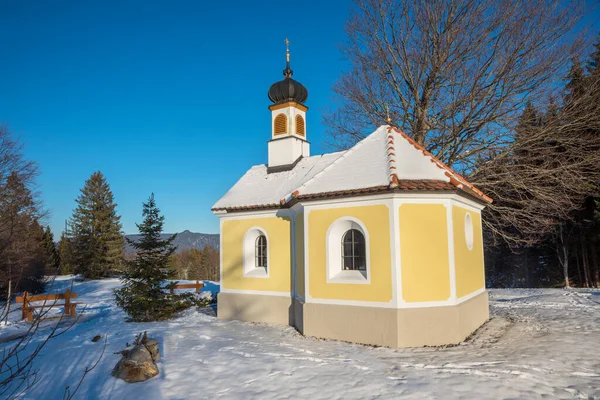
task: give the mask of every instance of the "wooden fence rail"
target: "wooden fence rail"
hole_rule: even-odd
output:
[[[67,289],[64,294],[53,294],[31,295],[25,291],[23,295],[16,298],[16,303],[23,303],[22,310],[22,319],[29,321],[33,321],[33,313],[36,308],[50,308],[56,306],[64,306],[64,314],[70,316],[76,316],[76,306],[80,303],[74,303],[70,300],[78,297],[77,293],[73,293]],[[41,300],[45,303],[41,305],[32,305],[31,302],[40,302]],[[56,304],[60,300],[64,300],[64,303]]]
[[[196,280],[196,283],[188,284],[179,284],[171,287],[170,289],[170,293],[173,294],[175,289],[194,289],[194,287],[197,294],[201,293],[200,292],[200,289],[204,287],[204,283],[199,281],[200,280]]]

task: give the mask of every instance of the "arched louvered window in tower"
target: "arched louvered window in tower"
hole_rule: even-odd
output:
[[[275,117],[274,124],[274,135],[279,135],[287,133],[288,129],[287,128],[287,118],[285,114],[280,114]]]
[[[296,134],[300,136],[305,136],[305,123],[304,119],[301,115],[297,115],[295,119],[296,119]]]

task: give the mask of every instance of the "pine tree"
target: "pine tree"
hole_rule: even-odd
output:
[[[119,269],[123,255],[124,243],[121,228],[120,217],[117,213],[112,192],[109,185],[101,172],[97,171],[86,181],[85,185],[76,201],[78,205],[71,219],[75,271],[82,274],[85,278],[96,279],[107,276]]]
[[[42,241],[43,229],[39,224],[40,213],[38,205],[32,193],[27,187],[24,180],[17,173],[12,172],[0,186],[0,292],[14,293],[15,290],[41,291],[44,287],[43,280],[44,276],[42,250]]]
[[[72,239],[68,236],[66,232],[63,232],[61,236],[60,240],[58,244],[58,248],[60,264],[60,275],[66,275],[74,273],[73,262],[73,256]]]
[[[42,245],[44,250],[45,260],[45,267],[46,275],[55,275],[59,273],[60,269],[60,257],[55,243],[53,234],[49,226],[47,226],[42,236]]]
[[[147,202],[143,204],[143,222],[137,225],[141,237],[136,241],[127,238],[128,243],[133,247],[136,252],[135,259],[127,262],[126,269],[122,277],[123,287],[115,291],[116,302],[130,317],[130,321],[152,321],[168,319],[175,313],[197,303],[194,295],[188,293],[184,294],[170,294],[165,291],[166,282],[172,273],[169,267],[171,257],[176,250],[172,243],[177,235],[164,239],[160,238],[164,223],[164,217],[160,213],[152,194]]]
[[[599,33],[598,39],[594,45],[594,50],[590,55],[590,56],[587,67],[590,74],[592,75],[596,74],[600,74],[600,35]]]
[[[574,58],[573,64],[567,77],[567,83],[565,87],[564,102],[565,112],[569,114],[571,118],[578,117],[580,113],[575,111],[582,106],[582,100],[587,93],[586,85],[587,81],[584,68],[580,60]]]

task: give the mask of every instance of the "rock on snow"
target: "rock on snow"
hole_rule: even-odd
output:
[[[444,348],[395,349],[379,348],[302,337],[293,328],[216,320],[210,313],[188,310],[172,321],[156,323],[126,323],[124,313],[114,305],[112,290],[120,285],[117,279],[75,283],[73,290],[79,294],[79,301],[86,304],[85,315],[71,330],[51,341],[35,361],[39,383],[22,397],[28,399],[60,399],[67,384],[75,387],[86,367],[93,364],[102,350],[104,339],[94,344],[90,339],[99,333],[108,335],[106,352],[99,364],[85,379],[76,397],[88,399],[132,398],[157,399],[235,398],[396,399],[452,398],[456,399],[511,398],[600,398],[600,291],[584,290],[534,289],[490,290],[493,319],[462,345]],[[158,361],[159,375],[148,382],[129,384],[109,375],[120,356],[112,353],[119,351],[142,330],[160,342],[162,358]],[[56,291],[62,290],[71,283],[66,280],[55,283]],[[208,283],[206,290],[218,290],[218,286]],[[19,323],[9,324],[12,333]],[[0,343],[0,351],[11,343]]]

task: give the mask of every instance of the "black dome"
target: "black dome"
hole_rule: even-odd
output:
[[[274,103],[277,104],[285,103],[290,101],[302,104],[308,99],[308,91],[301,83],[291,78],[294,72],[290,69],[288,61],[287,67],[283,72],[285,78],[281,81],[274,83],[270,88],[268,94],[269,99]]]

